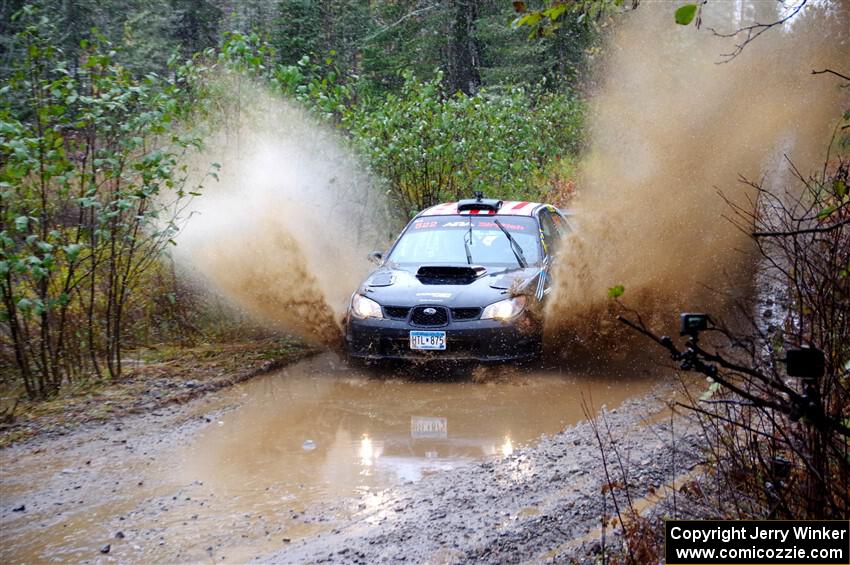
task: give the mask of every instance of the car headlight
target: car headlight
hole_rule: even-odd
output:
[[[354,294],[351,305],[351,313],[356,317],[361,319],[372,318],[383,318],[381,307],[378,303],[360,294]]]
[[[484,310],[480,319],[490,319],[507,320],[515,317],[521,313],[525,308],[526,304],[526,296],[517,296],[512,298],[503,300],[489,305]]]

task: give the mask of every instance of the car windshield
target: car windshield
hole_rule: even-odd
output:
[[[468,263],[465,240],[469,242],[468,247],[472,264],[502,266],[516,266],[518,261],[505,234],[494,221],[494,216],[434,216],[418,218],[407,228],[387,259],[397,264],[454,263]],[[540,236],[535,218],[520,216],[499,216],[498,220],[522,249],[524,257],[529,265],[540,261]],[[470,240],[470,221],[472,227]]]

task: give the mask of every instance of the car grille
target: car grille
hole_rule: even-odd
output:
[[[386,316],[392,319],[405,320],[411,308],[410,307],[384,306],[384,312]]]
[[[481,308],[455,308],[451,310],[451,313],[453,320],[470,320],[478,318],[481,312]]]
[[[445,326],[448,322],[448,313],[447,308],[435,306],[418,306],[413,308],[410,323],[419,326]],[[427,309],[429,312],[425,313]]]
[[[430,307],[417,307],[418,311],[411,320],[411,323],[422,326],[430,326],[445,325],[447,322],[444,309],[440,307],[434,307],[437,313],[429,315],[423,313],[425,309]],[[450,310],[452,319],[456,321],[473,320],[479,318],[482,308],[454,308]],[[406,320],[412,308],[399,306],[383,306],[384,314],[387,318],[397,320]]]

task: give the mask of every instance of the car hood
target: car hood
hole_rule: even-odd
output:
[[[420,304],[441,304],[451,307],[483,307],[511,295],[525,292],[540,273],[540,267],[518,268],[447,264],[430,264],[418,266],[402,266],[385,265],[371,274],[358,291],[383,305],[410,307]]]

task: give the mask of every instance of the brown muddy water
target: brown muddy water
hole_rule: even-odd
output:
[[[648,392],[659,381],[649,377],[625,379],[542,370],[491,369],[474,375],[417,375],[415,368],[402,374],[357,372],[346,368],[332,354],[324,354],[203,399],[183,410],[189,419],[181,425],[141,418],[94,432],[80,442],[68,437],[44,442],[38,450],[24,446],[2,452],[0,563],[90,562],[243,562],[279,549],[292,540],[334,528],[332,523],[311,519],[311,510],[331,505],[344,509],[346,499],[380,503],[383,489],[438,473],[462,473],[465,465],[487,458],[500,458],[584,418],[581,399],[613,409],[625,399]],[[11,511],[24,503],[25,512]],[[108,543],[109,553],[99,552]]]

